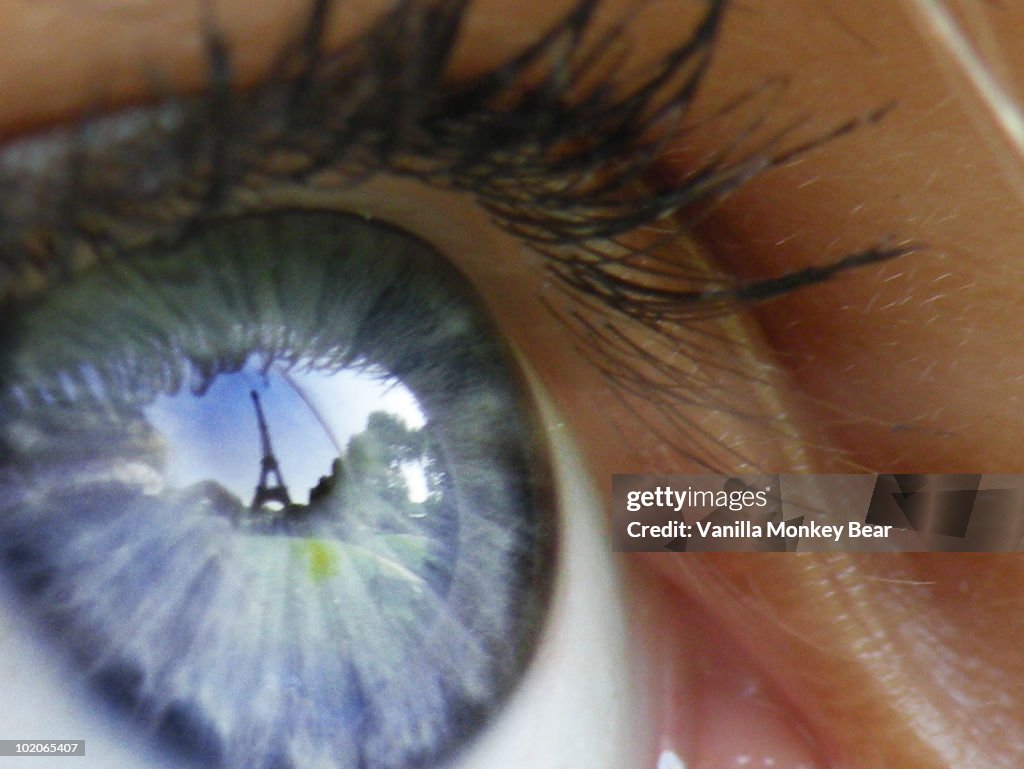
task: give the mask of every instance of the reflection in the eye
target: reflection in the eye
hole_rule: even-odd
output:
[[[399,382],[366,370],[344,370],[328,375],[310,372],[263,371],[251,365],[238,372],[221,375],[201,396],[188,391],[158,397],[143,410],[146,420],[155,428],[164,447],[163,482],[180,488],[211,479],[252,508],[312,503],[344,476],[389,474],[388,482],[412,503],[422,503],[428,495],[427,467],[429,462],[424,410],[410,391]]]

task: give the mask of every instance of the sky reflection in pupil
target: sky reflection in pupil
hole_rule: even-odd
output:
[[[250,392],[258,392],[280,474],[294,502],[305,505],[310,491],[331,469],[333,461],[344,453],[352,437],[366,430],[370,413],[385,412],[399,419],[410,429],[421,429],[425,424],[423,412],[414,395],[396,380],[385,380],[379,373],[349,369],[335,373],[263,371],[251,364],[239,372],[219,375],[209,389],[199,396],[187,390],[161,396],[143,410],[146,419],[157,431],[166,445],[164,483],[180,489],[202,481],[215,481],[247,505],[252,501],[260,474],[262,448],[257,419]],[[412,502],[423,502],[427,495],[426,477],[421,462],[403,461],[399,468]]]

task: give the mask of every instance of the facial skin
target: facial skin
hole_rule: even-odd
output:
[[[752,435],[744,444],[751,465],[770,470],[1024,473],[1019,443],[1024,413],[1016,406],[1023,370],[1019,244],[1024,240],[1009,157],[978,128],[976,103],[963,96],[926,44],[906,7],[880,0],[847,5],[770,0],[731,9],[695,115],[703,114],[770,77],[787,77],[787,86],[767,108],[765,133],[806,116],[796,136],[808,139],[891,101],[897,106],[880,124],[863,127],[749,183],[702,221],[696,233],[715,261],[740,278],[764,277],[845,255],[888,238],[918,242],[920,253],[761,305],[728,332],[749,341],[751,363],[775,364],[770,385],[750,388],[765,414],[784,412],[789,438],[777,442],[751,421],[714,413],[694,414],[711,435]],[[764,676],[792,716],[841,767],[1014,767],[1024,726],[1017,687],[1024,669],[1018,648],[1020,566],[1003,558],[654,558],[629,560],[623,569],[655,596],[649,623],[667,621],[663,607],[676,604],[694,620],[676,631],[682,648],[734,643]],[[572,357],[570,340],[536,301],[544,286],[535,261],[489,224],[468,198],[455,200],[405,182],[379,180],[337,200],[419,232],[458,260],[551,398],[551,431],[575,441],[589,482],[601,495],[612,472],[689,471],[693,468],[642,427],[583,362]],[[5,95],[0,134],[9,136],[75,116],[97,104],[130,102],[162,83],[177,91],[202,87],[204,72],[202,22],[192,5],[173,2],[23,2],[0,1],[0,89]],[[472,12],[452,77],[499,62],[553,22],[566,3],[518,2],[512,19],[506,2],[480,0]],[[215,13],[232,47],[239,82],[258,80],[308,4],[301,1],[252,3],[222,0]],[[633,63],[674,42],[687,2],[651,3],[630,25]],[[684,174],[691,164],[719,148],[723,135],[711,125],[672,144],[666,173]],[[348,2],[332,21],[340,43],[370,21],[385,2]],[[619,0],[604,4],[603,18],[613,20],[643,3]],[[501,261],[473,256],[483,242],[515,256]],[[687,730],[663,714],[664,729],[680,743]],[[458,217],[458,228],[431,213],[440,209]],[[1011,17],[998,21],[1004,30],[1020,21]]]

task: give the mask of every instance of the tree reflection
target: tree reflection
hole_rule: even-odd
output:
[[[443,493],[444,475],[435,444],[426,428],[411,428],[398,416],[381,410],[369,414],[366,430],[349,438],[342,465],[347,469],[350,483],[357,485],[395,508],[411,516],[424,515],[439,505]],[[416,495],[410,487],[408,476],[410,472],[420,475],[425,485],[426,495],[422,501],[413,501]]]

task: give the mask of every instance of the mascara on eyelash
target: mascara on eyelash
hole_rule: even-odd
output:
[[[244,193],[276,186],[306,185],[328,171],[360,179],[380,172],[407,176],[441,187],[467,191],[505,227],[541,252],[560,279],[597,269],[585,255],[595,248],[607,262],[620,263],[632,252],[612,239],[686,208],[719,198],[758,174],[881,117],[889,106],[794,148],[757,147],[735,158],[715,157],[674,185],[645,184],[705,77],[727,2],[709,2],[687,37],[636,83],[586,86],[618,53],[613,41],[626,19],[599,34],[592,29],[599,0],[581,0],[522,54],[467,82],[452,82],[446,71],[469,4],[453,0],[403,3],[379,19],[363,38],[334,53],[322,46],[333,2],[314,0],[306,24],[281,54],[267,82],[239,92],[230,85],[231,55],[211,13],[206,20],[209,84],[203,93],[76,124],[9,144],[0,158],[0,296],[45,278],[141,244],[173,241],[207,218],[252,209]],[[705,293],[681,290],[675,303],[682,307],[709,301]]]

